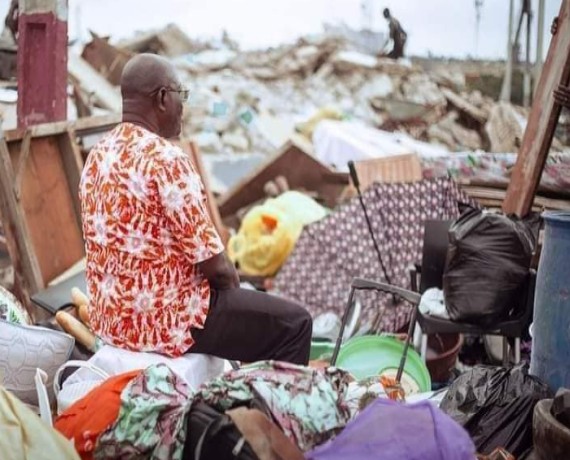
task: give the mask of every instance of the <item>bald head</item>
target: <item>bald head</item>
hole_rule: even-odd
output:
[[[139,95],[147,95],[163,86],[177,86],[178,82],[175,70],[171,63],[164,58],[153,54],[140,54],[129,60],[125,66],[121,78],[121,90],[124,97],[133,97]]]
[[[178,91],[181,86],[174,67],[167,59],[153,54],[139,54],[128,61],[123,70],[121,78],[121,90],[123,101],[123,121],[137,123],[164,137],[176,137],[180,132],[182,109],[182,102]]]

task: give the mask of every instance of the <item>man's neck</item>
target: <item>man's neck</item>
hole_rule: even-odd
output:
[[[122,122],[134,124],[139,126],[155,134],[159,134],[157,126],[145,119],[141,117],[135,116],[129,114],[123,113]]]

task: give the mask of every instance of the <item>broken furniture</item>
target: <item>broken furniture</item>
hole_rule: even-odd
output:
[[[78,192],[83,160],[79,138],[86,142],[90,136],[94,136],[113,128],[120,118],[115,116],[82,119],[72,123],[61,122],[36,125],[27,129],[5,131],[0,142],[0,214],[4,229],[10,258],[14,267],[15,279],[15,293],[30,311],[29,296],[35,294],[46,287],[48,283],[84,257],[84,246],[81,227],[80,205]]]
[[[515,363],[520,362],[520,343],[521,337],[526,331],[533,311],[536,274],[534,270],[530,270],[521,298],[520,304],[513,317],[498,322],[490,326],[485,327],[466,323],[455,322],[450,320],[424,314],[418,311],[417,318],[422,332],[421,355],[425,358],[427,354],[428,335],[441,334],[499,335],[503,337],[503,365],[508,365],[508,338],[514,339],[514,345]],[[423,294],[427,289],[435,287],[441,288],[448,247],[448,236],[447,231],[451,222],[426,221],[421,266],[419,274],[414,268],[411,272],[412,288],[417,291],[417,276],[420,275],[420,286],[419,293]]]

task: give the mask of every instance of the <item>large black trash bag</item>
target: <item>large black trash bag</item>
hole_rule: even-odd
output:
[[[447,310],[452,321],[465,322],[485,326],[507,317],[514,308],[522,308],[523,289],[527,280],[532,257],[536,247],[538,230],[540,225],[540,217],[534,213],[525,219],[471,208],[467,208],[451,226],[449,232],[449,248],[443,280],[443,288]]]
[[[469,433],[479,453],[489,454],[498,447],[503,447],[517,458],[532,447],[532,424],[534,407],[540,400],[553,397],[547,385],[535,377],[528,374],[528,363],[510,369],[487,366],[478,366],[458,377],[450,387],[440,406],[442,410],[465,428]]]

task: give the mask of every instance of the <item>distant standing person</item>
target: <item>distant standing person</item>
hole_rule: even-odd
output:
[[[384,45],[383,49],[387,46],[390,40],[394,41],[393,42],[393,48],[386,56],[393,59],[397,59],[404,56],[404,50],[407,38],[407,33],[403,29],[401,25],[397,19],[392,16],[389,9],[385,8],[383,12],[384,18],[388,21],[389,27],[389,35],[388,39]]]

